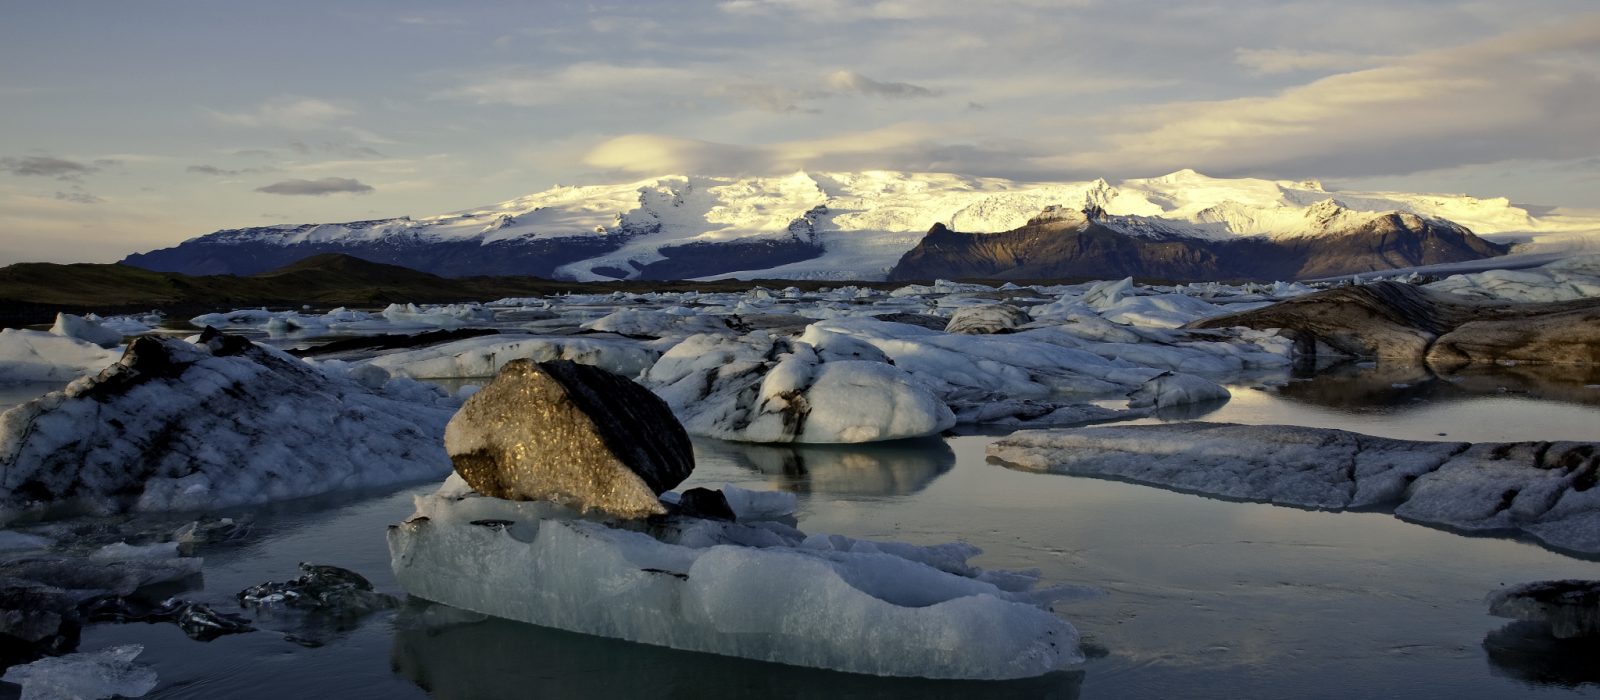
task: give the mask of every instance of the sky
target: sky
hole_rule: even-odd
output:
[[[618,182],[674,173],[731,175],[867,169],[935,171],[1036,180],[1148,177],[1188,167],[1213,176],[1320,180],[1330,186],[1503,196],[1535,207],[1600,208],[1600,6],[1591,0],[1456,2],[1417,0],[1166,2],[1135,0],[730,0],[707,2],[218,2],[211,0],[40,2],[0,0],[0,261],[107,262],[223,228],[434,214],[498,202],[563,184]]]

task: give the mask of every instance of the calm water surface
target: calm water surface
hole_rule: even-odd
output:
[[[418,624],[413,610],[371,618],[319,648],[303,648],[269,633],[245,634],[198,644],[169,625],[98,625],[86,630],[81,649],[138,641],[162,678],[156,698],[415,697],[751,697],[1430,698],[1600,697],[1600,674],[1592,663],[1556,657],[1537,648],[1483,644],[1507,622],[1485,614],[1484,595],[1501,585],[1547,578],[1600,578],[1600,563],[1557,554],[1523,541],[1464,536],[1403,522],[1383,513],[1331,513],[1217,500],[1126,483],[1010,470],[984,460],[990,436],[972,435],[856,448],[789,448],[697,441],[698,469],[688,486],[729,484],[798,492],[802,530],[929,543],[964,539],[986,550],[976,563],[994,568],[1039,568],[1048,582],[1098,585],[1105,596],[1056,606],[1084,635],[1094,656],[1077,671],[1017,684],[962,684],[866,678],[664,650],[492,620],[439,626]],[[1353,375],[1260,388],[1235,387],[1235,399],[1200,419],[1336,427],[1401,438],[1464,440],[1600,438],[1600,406],[1575,387],[1555,401],[1509,391],[1420,386],[1368,370]],[[383,528],[410,515],[412,495],[432,490],[425,486],[256,510],[253,537],[245,546],[207,551],[204,587],[187,595],[224,606],[245,586],[293,576],[298,561],[329,563],[359,570],[384,590],[400,593],[389,572]]]

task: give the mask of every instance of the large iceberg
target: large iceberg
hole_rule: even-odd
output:
[[[847,337],[825,337],[808,329],[806,336],[790,339],[759,331],[740,336],[705,334],[690,337],[666,353],[645,375],[645,384],[666,400],[691,434],[752,442],[852,443],[934,435],[955,425],[955,417],[943,401],[900,367],[886,363],[882,354],[870,346]]]
[[[383,355],[370,360],[370,364],[386,369],[395,375],[417,378],[492,377],[507,363],[519,359],[541,362],[564,360],[596,366],[627,377],[638,377],[660,357],[663,352],[646,343],[631,339],[569,336],[513,337],[494,335],[459,340],[429,347]]]
[[[1560,550],[1600,554],[1600,489],[1593,488],[1600,465],[1600,444],[1571,442],[1471,443],[1396,440],[1331,429],[1273,425],[1260,426],[1198,423],[1099,427],[1068,430],[1018,432],[989,446],[990,459],[1025,469],[1075,475],[1111,477],[1223,497],[1325,509],[1392,507],[1401,518],[1471,532],[1524,534]]]
[[[392,566],[402,587],[414,596],[489,615],[573,631],[686,650],[866,674],[939,678],[1008,679],[1043,675],[1083,660],[1077,631],[1045,606],[1078,591],[1068,587],[1036,589],[1037,573],[984,571],[965,563],[979,551],[968,545],[921,546],[809,535],[747,509],[737,522],[683,518],[632,524],[594,520],[549,502],[515,502],[478,496],[453,476],[437,493],[416,497],[416,515],[388,530]],[[729,503],[763,503],[768,499],[733,497]],[[781,510],[764,504],[767,516]]]
[[[120,360],[95,375],[0,414],[0,512],[67,505],[102,512],[200,509],[289,498],[439,476],[450,464],[439,444],[444,427],[457,404],[440,391],[405,379],[391,380],[381,369],[330,362],[313,365],[271,348],[213,331],[198,346],[177,339],[137,338]]]

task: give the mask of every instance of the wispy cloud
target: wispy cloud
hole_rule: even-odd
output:
[[[53,194],[55,199],[72,203],[89,205],[102,203],[104,200],[87,192],[79,191],[57,191]]]
[[[253,128],[272,128],[290,130],[308,130],[320,128],[355,114],[353,110],[322,99],[288,95],[271,98],[248,111],[237,112],[209,111],[213,119],[223,124]]]
[[[266,167],[258,168],[254,167],[248,168],[229,169],[207,164],[188,165],[184,172],[221,177],[232,177],[247,174],[255,174],[275,171],[275,168]]]
[[[1308,71],[1346,70],[1379,65],[1392,61],[1394,57],[1352,52],[1299,50],[1282,48],[1258,49],[1240,48],[1235,50],[1234,62],[1259,75],[1266,75]]]
[[[1600,107],[1600,16],[1591,14],[1556,26],[1515,32],[1454,47],[1421,52],[1377,67],[1329,76],[1267,96],[1147,105],[1066,125],[1095,137],[1088,147],[1074,149],[1047,161],[1062,170],[1130,169],[1152,173],[1190,166],[1222,172],[1293,170],[1327,176],[1399,174],[1449,166],[1517,158],[1556,158],[1600,151],[1600,131],[1593,120]]]
[[[24,156],[20,157],[0,157],[0,170],[16,176],[37,177],[48,177],[64,181],[80,181],[83,176],[97,172],[104,166],[115,165],[117,161],[105,160],[93,164],[49,156]]]
[[[334,177],[328,177],[314,180],[300,179],[290,179],[259,187],[255,191],[269,194],[303,196],[323,196],[340,193],[365,194],[375,191],[373,187],[352,178]]]
[[[898,99],[935,97],[939,93],[931,89],[910,83],[882,81],[871,78],[852,70],[840,70],[829,75],[827,79],[828,86],[841,93],[853,93],[868,96]]]

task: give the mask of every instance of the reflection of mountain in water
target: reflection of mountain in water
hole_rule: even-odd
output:
[[[696,450],[708,452],[768,476],[777,487],[799,493],[822,493],[865,496],[906,495],[920,491],[955,465],[955,452],[940,438],[926,438],[856,445],[772,445],[696,440]]]
[[[1473,365],[1455,373],[1439,376],[1420,364],[1385,361],[1374,364],[1347,363],[1312,371],[1297,372],[1294,380],[1276,392],[1281,397],[1314,405],[1349,410],[1405,406],[1420,402],[1471,398],[1481,396],[1516,395],[1548,400],[1600,406],[1600,391],[1589,387],[1600,383],[1600,365]]]
[[[940,681],[847,674],[648,646],[492,618],[481,622],[426,629],[397,629],[390,658],[395,671],[440,700],[541,697],[564,698],[822,698],[828,700],[861,697],[886,698],[1077,698],[1082,673],[1057,673],[1042,678],[1005,682]]]
[[[1493,673],[1537,685],[1574,686],[1600,683],[1600,640],[1578,638],[1562,640],[1552,636],[1547,625],[1518,620],[1489,633],[1483,642]]]

